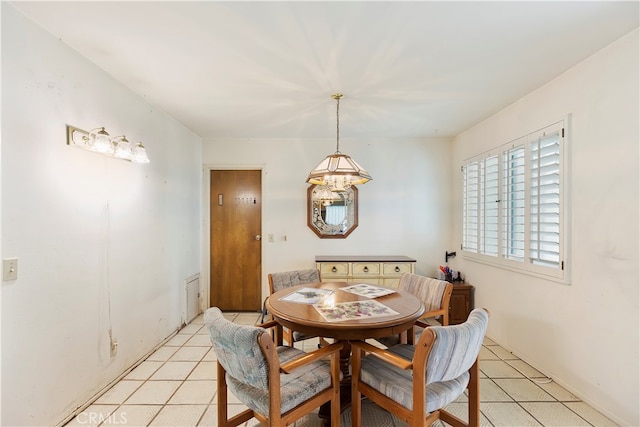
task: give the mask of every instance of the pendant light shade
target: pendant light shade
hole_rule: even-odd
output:
[[[336,100],[336,120],[337,124],[336,131],[336,153],[327,156],[308,174],[307,183],[323,186],[328,186],[333,191],[344,191],[353,185],[363,184],[372,179],[368,172],[353,159],[349,156],[341,153],[339,150],[339,102],[343,95],[338,93],[332,95],[332,98]]]

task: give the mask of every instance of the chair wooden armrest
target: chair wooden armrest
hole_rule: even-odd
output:
[[[442,316],[446,315],[447,311],[448,310],[442,309],[438,309],[440,310],[434,310],[424,313],[421,317],[421,319]]]
[[[278,327],[280,325],[274,320],[269,320],[263,323],[257,324],[254,326],[259,327],[265,329],[269,329],[274,327]]]
[[[343,347],[343,343],[336,343],[326,346],[325,346],[282,364],[279,369],[283,373],[288,374],[308,364],[328,356],[332,353],[338,353]]]
[[[351,344],[353,350],[359,349],[366,352],[371,354],[376,357],[401,369],[405,370],[413,368],[413,361],[405,359],[397,355],[386,350],[361,341],[352,341]]]

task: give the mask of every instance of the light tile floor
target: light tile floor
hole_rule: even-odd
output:
[[[67,424],[67,426],[216,426],[216,360],[202,316],[199,316]],[[480,354],[482,426],[524,426],[616,426],[612,421],[555,383],[546,379],[544,375],[486,337]],[[241,324],[253,325],[258,321],[259,313],[225,313],[227,318]],[[446,408],[462,418],[466,418],[466,396],[461,397]],[[299,427],[317,427],[321,425],[316,415],[312,414],[295,423]],[[308,340],[296,345],[308,351],[317,348],[317,340]],[[237,413],[245,408],[240,402],[231,400],[231,414]],[[248,422],[247,426],[259,425],[255,419]],[[377,423],[362,424],[366,427],[378,427]],[[405,426],[395,418],[392,423],[398,426]]]

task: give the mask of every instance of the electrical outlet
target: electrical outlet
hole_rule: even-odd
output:
[[[111,356],[112,357],[116,356],[118,348],[118,344],[117,340],[111,340],[110,352]]]
[[[18,258],[11,258],[9,259],[3,259],[3,281],[10,281],[17,280],[18,274]]]
[[[268,237],[268,241],[269,243],[273,243],[274,241],[274,234],[269,234]]]

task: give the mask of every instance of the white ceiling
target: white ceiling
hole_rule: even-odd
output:
[[[151,103],[164,110],[203,138],[292,137],[335,137],[335,101],[329,96],[336,91],[344,93],[340,111],[340,133],[342,137],[414,137],[453,136],[500,110],[639,26],[639,1],[462,2],[450,1],[397,2],[356,1],[352,2],[241,2],[202,1],[198,2],[45,2],[14,2],[22,12]]]

